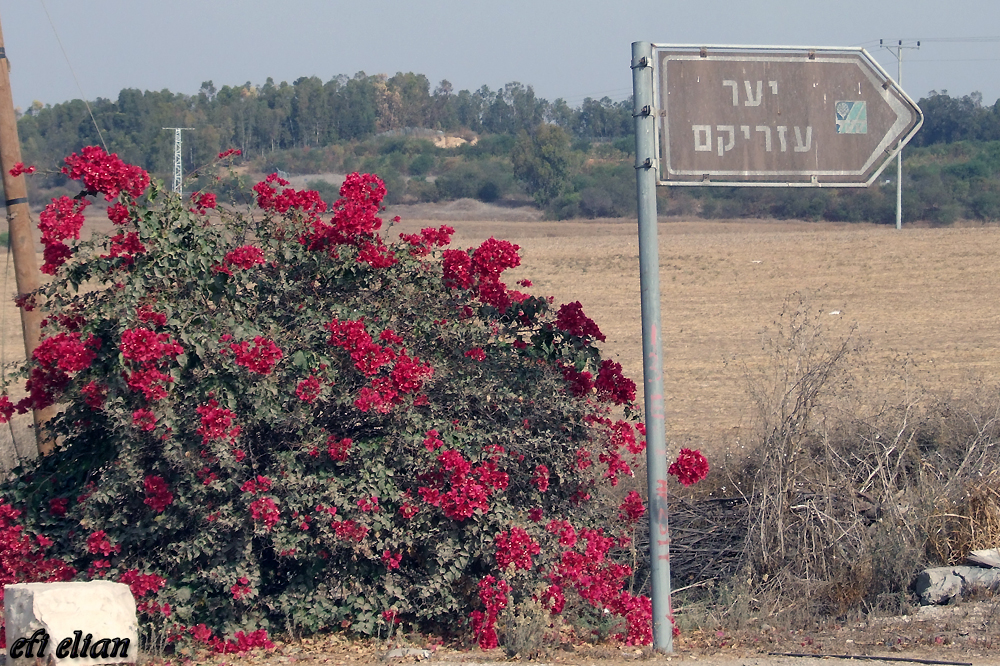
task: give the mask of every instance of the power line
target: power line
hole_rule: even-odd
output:
[[[102,144],[106,152],[110,152],[104,138],[100,128],[93,113],[77,76],[69,58],[46,6],[44,0],[40,0],[41,5],[51,26],[57,42],[63,54],[72,75],[86,107],[98,134]]]
[[[929,58],[927,59],[920,58],[908,60],[908,62],[995,62],[1000,61],[1000,58],[956,58],[952,59],[940,58]]]
[[[981,36],[979,37],[915,37],[903,38],[901,41],[910,43],[918,41],[928,43],[977,44],[975,43],[1000,43],[1000,36]],[[873,46],[876,44],[882,45],[883,40],[871,39],[863,42],[856,43],[855,46]]]
[[[927,42],[950,43],[981,43],[1000,42],[1000,36],[985,36],[983,37],[956,37],[922,38],[922,41]]]

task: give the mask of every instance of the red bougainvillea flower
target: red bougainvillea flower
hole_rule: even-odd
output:
[[[197,478],[202,481],[203,485],[209,485],[218,479],[218,475],[212,471],[209,467],[206,466],[196,472]]]
[[[145,409],[138,409],[133,412],[133,424],[144,431],[151,431],[155,429],[156,425],[156,416],[152,411]]]
[[[485,650],[498,648],[498,639],[495,628],[496,621],[501,611],[507,606],[508,600],[507,596],[511,591],[510,585],[504,580],[496,580],[492,575],[488,575],[479,582],[479,597],[485,611],[473,611],[470,616],[473,632],[480,647]]]
[[[682,448],[676,461],[669,466],[668,473],[675,476],[681,484],[688,486],[698,482],[705,478],[709,470],[709,466],[707,461],[701,451]]]
[[[254,520],[259,522],[263,521],[268,532],[280,519],[280,513],[275,502],[270,497],[265,497],[254,501],[250,505],[251,515]]]
[[[400,238],[411,246],[410,254],[414,256],[424,256],[428,255],[434,246],[444,247],[450,244],[451,237],[455,232],[454,228],[446,225],[442,225],[437,230],[431,227],[422,229],[420,234],[399,234]]]
[[[202,192],[196,192],[191,195],[192,202],[198,212],[203,212],[207,209],[215,209],[217,206],[217,199],[215,194],[210,192],[200,193]]]
[[[312,403],[319,395],[321,388],[320,381],[315,376],[311,375],[298,383],[295,392],[297,397],[307,403]]]
[[[595,384],[597,391],[598,399],[618,405],[632,404],[635,400],[636,394],[636,384],[622,374],[622,365],[609,359],[605,359],[601,364]]]
[[[141,574],[138,569],[132,569],[124,572],[119,578],[119,582],[128,585],[134,597],[138,599],[150,593],[155,593],[165,586],[166,580],[155,574]]]
[[[480,347],[475,347],[465,352],[465,356],[479,362],[485,361],[486,355],[484,351]]]
[[[218,406],[218,402],[214,399],[210,399],[207,403],[196,408],[196,412],[201,416],[201,426],[195,431],[202,436],[205,444],[214,439],[235,440],[241,430],[240,425],[233,426],[235,414],[229,410]]]
[[[149,363],[156,362],[168,356],[174,358],[183,352],[183,348],[172,340],[168,334],[164,333],[158,334],[148,329],[141,327],[137,327],[133,329],[127,329],[122,333],[121,346],[122,355],[127,359],[141,363]]]
[[[467,251],[459,250],[444,250],[442,254],[443,278],[445,285],[452,288],[458,288],[467,289],[471,287],[473,283],[473,278],[471,270],[472,264],[472,259]]]
[[[144,489],[147,496],[144,502],[158,513],[162,513],[173,501],[174,497],[163,478],[159,476],[150,475],[145,477],[144,482]]]
[[[88,536],[87,541],[88,551],[92,554],[102,554],[109,557],[112,553],[118,553],[121,549],[120,545],[112,546],[105,531],[102,530],[94,532]]]
[[[79,239],[79,233],[85,219],[82,211],[91,203],[86,199],[72,199],[66,196],[62,196],[48,204],[39,215],[39,228],[42,242],[47,245],[70,238]]]
[[[69,500],[68,498],[63,497],[61,498],[54,498],[49,501],[49,511],[53,516],[58,517],[64,516],[67,512]]]
[[[0,396],[0,423],[7,423],[12,417],[16,409],[15,405],[10,400],[8,396]]]
[[[318,215],[314,215],[325,211],[327,207],[317,191],[307,190],[298,191],[288,187],[289,181],[283,179],[272,173],[252,188],[257,196],[257,204],[261,209],[274,211],[283,214],[293,210],[298,210],[311,215],[310,219],[318,222]],[[276,185],[285,188],[278,193]]]
[[[217,159],[221,160],[233,156],[241,156],[242,152],[241,149],[229,149],[225,151],[218,154]]]
[[[146,253],[146,248],[140,240],[138,233],[134,232],[122,232],[110,238],[110,253],[105,255],[101,255],[101,258],[106,259],[123,258],[123,265],[130,266],[134,261],[136,256]]]
[[[187,629],[194,639],[207,645],[218,654],[241,654],[255,648],[272,649],[276,646],[268,638],[266,629],[260,629],[247,633],[241,630],[234,633],[235,640],[225,641],[218,637],[213,636],[212,631],[203,623]]]
[[[646,511],[641,496],[635,491],[630,491],[619,508],[619,515],[621,519],[629,523],[636,523]]]
[[[133,391],[141,391],[147,400],[152,401],[161,400],[167,396],[166,386],[173,382],[173,378],[155,367],[147,366],[129,373],[125,373],[127,384]]]
[[[438,431],[435,429],[427,431],[423,443],[427,451],[431,452],[435,451],[443,446],[444,442],[440,439]]]
[[[234,343],[228,348],[233,352],[235,364],[246,367],[250,371],[263,375],[269,375],[278,361],[282,358],[283,354],[274,342],[261,336],[255,336],[252,348],[247,340],[238,344]]]
[[[249,595],[251,593],[251,589],[249,586],[249,581],[246,577],[242,577],[229,589],[232,595],[234,600],[238,600],[245,596]]]
[[[398,263],[398,260],[389,247],[385,246],[378,236],[374,242],[364,242],[360,244],[360,248],[357,258],[358,262],[366,263],[373,268],[388,268]]]
[[[125,163],[115,154],[107,154],[101,147],[89,146],[82,149],[81,154],[74,153],[65,159],[66,166],[62,167],[62,172],[74,180],[82,180],[87,190],[96,193],[104,193],[106,201],[111,201],[121,193],[125,193],[134,198],[140,197],[151,183],[148,173],[139,167]]]
[[[68,259],[72,257],[72,251],[66,244],[59,242],[55,242],[45,245],[43,252],[44,264],[38,269],[43,273],[49,275],[55,275],[59,267],[63,265]]]
[[[365,525],[357,523],[351,519],[334,523],[334,530],[338,538],[351,541],[360,542],[363,540],[369,531],[369,527]]]
[[[556,327],[573,335],[584,337],[592,337],[604,343],[606,338],[595,322],[584,314],[581,303],[577,301],[572,303],[561,305],[557,313]]]
[[[518,252],[520,247],[504,240],[498,240],[492,237],[482,243],[472,254],[472,263],[477,276],[482,280],[495,282],[499,280],[500,274],[507,269],[514,268],[520,265],[520,258]]]
[[[541,493],[546,492],[549,486],[549,470],[547,466],[543,464],[538,464],[535,469],[535,474],[531,480],[531,483],[535,485]]]
[[[572,365],[561,364],[563,379],[567,382],[570,392],[575,396],[582,397],[590,393],[594,386],[593,378],[591,373],[587,371],[579,371]]]
[[[15,296],[14,298],[14,302],[16,306],[26,311],[33,311],[38,305],[35,293],[23,293]]]
[[[495,553],[498,566],[503,569],[512,564],[519,569],[530,570],[533,564],[531,556],[540,554],[540,545],[532,539],[524,529],[514,526],[508,531],[500,532],[495,538],[496,549]]]
[[[36,166],[25,166],[23,162],[17,162],[9,171],[10,175],[16,177],[22,174],[33,174],[36,170]]]
[[[107,387],[97,383],[94,381],[90,381],[81,388],[81,393],[84,397],[85,404],[94,409],[102,409],[104,405],[104,401],[107,391]]]
[[[140,322],[153,324],[155,326],[164,326],[167,321],[166,315],[155,311],[149,305],[144,305],[136,309],[136,314]]]
[[[566,520],[551,520],[546,527],[546,531],[558,537],[560,545],[567,547],[573,547],[577,541],[577,537],[576,532],[572,525]]]
[[[272,480],[268,477],[259,474],[255,479],[251,479],[245,482],[240,488],[242,492],[249,493],[268,492],[271,488],[272,484]]]
[[[57,368],[65,372],[77,372],[89,368],[96,356],[96,350],[100,348],[100,339],[89,333],[86,341],[81,341],[81,333],[60,333],[54,336],[44,339],[34,351],[32,356],[43,366],[49,368]]]
[[[227,266],[234,266],[246,270],[256,265],[261,265],[265,263],[265,259],[263,251],[258,247],[251,245],[247,245],[236,248],[225,255],[224,262]]]
[[[352,173],[347,176],[339,191],[340,197],[333,207],[335,215],[331,221],[335,238],[342,242],[351,242],[361,238],[369,238],[381,228],[382,220],[377,216],[386,193],[386,189],[382,180],[373,174]]]
[[[352,445],[352,440],[348,438],[339,439],[335,436],[330,436],[327,441],[328,454],[334,461],[344,461],[348,458],[349,451]]]
[[[108,206],[107,213],[109,220],[117,225],[121,225],[127,223],[131,217],[127,207],[119,203],[115,203],[115,204]]]
[[[382,561],[385,563],[388,570],[393,570],[399,568],[402,556],[402,552],[394,554],[387,549],[382,553]]]

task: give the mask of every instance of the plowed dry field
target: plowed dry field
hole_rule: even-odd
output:
[[[734,221],[664,221],[659,224],[659,243],[664,369],[668,440],[679,446],[692,442],[714,450],[734,442],[753,416],[746,390],[748,374],[770,363],[761,341],[772,334],[787,301],[795,307],[802,302],[830,341],[850,334],[867,343],[870,375],[905,373],[908,381],[937,396],[964,395],[973,387],[996,386],[1000,377],[1000,228],[907,228],[791,222]],[[518,222],[456,221],[455,245],[472,246],[493,235],[521,245],[522,265],[510,277],[531,279],[534,294],[555,296],[556,304],[579,300],[607,337],[604,352],[617,359],[642,388],[642,364],[637,233],[634,221]],[[441,222],[404,220],[402,232]]]
[[[674,448],[690,444],[720,452],[735,443],[754,416],[747,393],[748,374],[770,363],[761,341],[772,334],[787,302],[808,308],[830,341],[851,334],[868,345],[865,363],[870,374],[902,374],[925,394],[947,398],[1000,385],[1000,227],[911,228],[795,222],[670,220],[658,225],[667,435]],[[401,210],[403,221],[385,232],[390,237],[446,222],[457,229],[452,246],[471,247],[494,235],[520,245],[523,265],[509,274],[508,285],[523,277],[533,281],[532,293],[554,297],[556,305],[579,300],[607,337],[603,352],[620,362],[643,392],[637,233],[634,220],[565,221],[511,220],[503,210],[468,210],[471,220],[463,219],[461,207],[442,216],[439,209]],[[23,357],[17,312],[9,298],[3,300],[4,359]],[[4,293],[14,295],[13,265],[8,261]],[[98,212],[87,225],[93,228],[110,227]]]

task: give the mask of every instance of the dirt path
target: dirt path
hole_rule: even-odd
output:
[[[951,664],[973,664],[977,666],[1000,666],[1000,602],[989,600],[938,607],[924,607],[907,616],[869,619],[806,630],[787,630],[752,621],[747,628],[734,632],[723,630],[693,630],[674,640],[674,652],[666,656],[646,647],[607,645],[566,644],[524,656],[509,657],[502,649],[485,651],[444,646],[417,636],[379,640],[355,641],[336,634],[286,642],[276,641],[276,650],[255,652],[244,656],[196,654],[178,655],[193,658],[195,662],[241,666],[316,665],[351,666],[355,664],[420,664],[447,666],[499,666],[520,661],[541,666],[675,666],[788,666],[881,665],[911,663],[927,660]]]

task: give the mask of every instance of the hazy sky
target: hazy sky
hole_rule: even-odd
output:
[[[216,86],[288,80],[315,75],[326,81],[338,74],[415,72],[425,74],[433,86],[447,78],[457,90],[487,85],[495,89],[512,80],[533,86],[538,95],[551,101],[562,96],[573,107],[586,97],[623,99],[631,93],[630,43],[639,40],[665,44],[864,46],[896,78],[896,56],[879,46],[879,39],[923,42],[919,50],[904,50],[903,87],[915,100],[936,89],[956,96],[979,90],[990,105],[1000,96],[1000,0],[645,0],[426,0],[337,1],[317,0],[0,0],[0,13],[16,106],[27,108],[35,99],[50,105],[76,98],[116,98],[122,87],[196,94],[202,82],[211,79]]]

